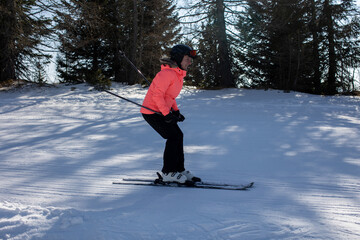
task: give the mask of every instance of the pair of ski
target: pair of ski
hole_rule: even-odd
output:
[[[232,184],[212,183],[208,182],[200,182],[186,181],[186,182],[182,184],[173,182],[164,182],[161,177],[158,173],[159,178],[155,179],[155,180],[139,178],[125,178],[121,180],[123,181],[113,182],[113,184],[131,185],[146,186],[170,187],[196,188],[208,189],[231,190],[247,190],[252,187],[253,187],[254,183],[255,182],[251,182],[249,183],[244,185]]]

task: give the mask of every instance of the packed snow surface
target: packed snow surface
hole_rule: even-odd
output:
[[[164,140],[151,129],[142,118],[138,107],[104,92],[99,92],[86,85],[66,86],[61,85],[51,88],[29,88],[0,92],[0,239],[26,240],[31,239],[72,239],[101,240],[122,239],[127,240],[150,239],[198,240],[205,239],[360,239],[360,98],[347,96],[324,97],[295,92],[231,89],[209,91],[184,88],[178,99],[179,108],[186,119],[183,123],[179,123],[184,133],[186,167],[205,181],[225,183],[242,183],[255,182],[255,187],[247,191],[233,191],[117,185],[111,183],[125,177],[154,179],[161,168]],[[112,91],[141,104],[147,90],[138,86],[114,85]]]

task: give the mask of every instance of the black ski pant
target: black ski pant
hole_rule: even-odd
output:
[[[163,158],[163,166],[162,171],[163,173],[176,172],[181,172],[185,170],[184,165],[184,161],[183,138],[183,133],[179,127],[177,123],[171,124],[165,122],[164,116],[156,114],[142,114],[144,118],[153,129],[157,132],[165,139],[166,139],[166,143]]]

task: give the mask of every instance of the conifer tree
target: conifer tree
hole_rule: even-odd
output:
[[[49,27],[51,21],[43,13],[43,9],[39,6],[39,2],[34,0],[30,1],[7,0],[0,2],[0,82],[5,81],[10,79],[25,78],[31,79],[33,68],[39,58],[49,58],[50,56],[43,53],[44,38],[50,35],[51,31]]]
[[[63,4],[68,11],[58,13],[58,27],[61,34],[61,53],[58,59],[59,73],[63,81],[87,80],[87,74],[96,74],[99,69],[105,77],[114,81],[123,82],[133,84],[138,81],[137,74],[121,56],[120,50],[139,68],[145,67],[141,70],[147,77],[152,78],[159,69],[159,60],[166,47],[171,45],[179,31],[172,1],[160,0],[131,0],[119,1],[115,0],[99,1],[87,1],[63,0]]]
[[[347,83],[351,82],[349,70],[359,67],[359,22],[356,16],[352,1],[343,0],[339,3],[329,0],[305,0],[301,1],[269,0],[250,1],[246,10],[246,14],[239,18],[238,30],[240,31],[238,56],[246,69],[246,77],[255,85],[270,87],[287,91],[295,90],[313,93],[319,93],[334,94]]]
[[[233,43],[230,30],[229,29],[233,22],[227,18],[227,13],[233,16],[239,13],[235,10],[237,6],[241,5],[243,1],[220,0],[211,0],[209,1],[192,1],[185,6],[180,8],[181,10],[186,11],[182,16],[184,24],[190,25],[189,34],[195,38],[199,45],[199,56],[201,56],[202,63],[206,65],[206,67],[196,66],[197,70],[197,75],[201,76],[208,81],[207,83],[203,82],[202,85],[210,87],[235,87],[237,83],[236,76],[234,76],[234,69],[236,64],[233,57],[232,48]],[[211,52],[204,52],[205,49],[211,49]],[[212,69],[207,70],[207,66],[213,66]],[[204,44],[212,44],[212,46],[207,46]],[[203,72],[198,71],[203,69]]]

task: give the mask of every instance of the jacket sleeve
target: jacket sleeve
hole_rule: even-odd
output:
[[[178,111],[179,109],[177,105],[177,103],[175,99],[174,102],[171,108],[175,111]]]
[[[166,103],[166,98],[165,94],[167,90],[173,81],[175,76],[174,73],[167,71],[160,71],[153,80],[154,87],[153,90],[153,100],[162,114],[165,116],[169,114],[170,110]]]

